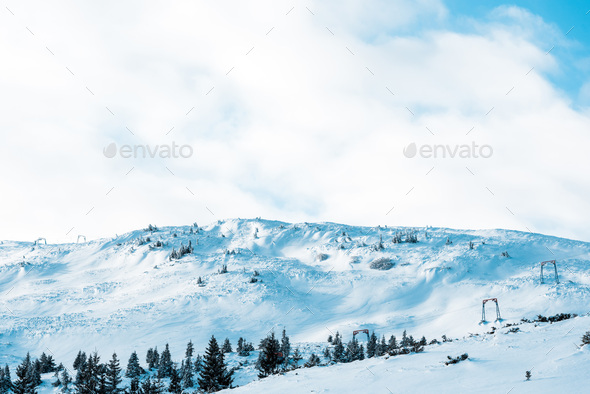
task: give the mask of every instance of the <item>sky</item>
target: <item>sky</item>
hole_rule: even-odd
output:
[[[7,1],[0,6],[0,131],[3,142],[0,146],[0,239],[32,241],[43,236],[49,243],[108,237],[151,225],[206,224],[221,219],[258,217],[296,222],[329,221],[356,225],[429,226],[473,229],[506,228],[590,241],[590,185],[588,180],[590,135],[590,2],[418,0],[320,1],[185,2],[141,1],[85,3],[70,1]]]

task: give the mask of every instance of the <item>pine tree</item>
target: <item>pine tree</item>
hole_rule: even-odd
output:
[[[237,352],[240,356],[243,350],[244,339],[241,337],[240,337],[237,342],[236,352]]]
[[[195,373],[199,373],[202,369],[203,365],[203,361],[202,356],[198,354],[195,359],[194,365],[194,369]]]
[[[525,376],[526,380],[529,381],[531,379],[532,375],[531,371],[526,371]]]
[[[387,351],[387,344],[385,338],[385,336],[383,335],[380,342],[377,347],[377,350],[376,355],[379,356],[383,356]]]
[[[222,352],[225,353],[231,353],[232,351],[231,343],[229,339],[230,338],[226,338],[222,347]]]
[[[396,354],[399,348],[396,338],[393,334],[389,339],[388,343],[387,352],[391,355],[392,355]]]
[[[406,330],[404,330],[402,335],[402,339],[400,343],[400,347],[405,349],[410,346],[409,338],[408,338]]]
[[[294,363],[296,367],[298,367],[299,361],[303,360],[302,359],[302,357],[298,348],[297,347],[294,351],[292,358]]]
[[[374,331],[373,331],[369,338],[369,340],[367,344],[367,358],[371,358],[376,356],[377,351],[377,342],[378,340],[376,335]]]
[[[280,348],[279,341],[275,338],[274,331],[271,334],[261,341],[261,351],[257,362],[257,366],[260,372],[258,376],[262,378],[278,372],[278,368],[279,360],[278,353],[280,352]]]
[[[148,366],[148,369],[151,370],[159,367],[160,361],[160,356],[158,352],[157,347],[153,348],[155,349],[150,348],[147,352],[146,358],[146,362]]]
[[[308,368],[319,365],[321,361],[319,357],[313,353],[312,353],[309,359],[304,365],[304,366]]]
[[[333,360],[336,362],[343,362],[344,360],[344,348],[339,332],[337,332],[334,338],[333,343],[334,347],[333,354]]]
[[[228,371],[224,359],[224,355],[221,351],[217,342],[214,336],[212,336],[205,354],[203,366],[198,379],[198,383],[201,390],[208,391],[216,391],[230,387],[233,380],[233,371]]]
[[[170,379],[170,384],[168,388],[168,392],[175,394],[181,394],[182,392],[181,382],[179,374],[177,369],[173,367]]]
[[[180,373],[181,385],[183,389],[189,388],[194,386],[194,379],[193,381],[194,373],[194,366],[192,361],[192,357],[194,350],[193,346],[192,341],[189,341],[185,354],[185,359],[182,363]]]
[[[140,382],[138,377],[135,377],[131,379],[129,389],[128,394],[140,394]]]
[[[286,329],[283,329],[282,334],[281,342],[280,351],[283,355],[285,361],[285,365],[287,363],[291,348],[289,337],[286,334]]]
[[[331,359],[331,355],[330,351],[328,347],[327,346],[324,350],[323,355],[326,358]]]
[[[31,384],[28,380],[28,370],[30,367],[30,356],[28,353],[26,357],[23,361],[16,369],[16,375],[17,379],[13,382],[13,392],[16,394],[26,394],[30,393],[32,394],[36,394],[36,390],[30,392]]]
[[[582,344],[585,345],[590,344],[590,331],[587,331],[582,337]]]
[[[116,353],[113,353],[112,358],[109,363],[106,367],[106,392],[109,394],[117,394],[121,390],[117,387],[122,383],[121,374],[121,369],[119,361],[117,357]]]
[[[32,379],[34,383],[35,387],[41,385],[42,381],[41,377],[42,369],[41,362],[37,359],[33,362],[31,371]]]
[[[125,376],[132,379],[138,377],[143,374],[145,373],[145,372],[139,363],[139,359],[136,351],[133,351],[128,361]]]
[[[348,342],[346,350],[344,356],[344,362],[350,362],[364,359],[364,352],[362,346],[359,346],[357,339],[353,337],[351,341]]]
[[[73,368],[77,371],[80,367],[82,364],[86,362],[86,355],[84,352],[80,351],[79,351],[77,355],[73,364]]]
[[[64,368],[61,374],[59,381],[60,381],[61,391],[64,393],[69,393],[70,391],[70,386],[72,382],[72,379],[67,369]]]
[[[327,341],[329,342],[327,343],[332,343],[333,341],[333,336],[330,334],[328,337]]]
[[[47,356],[44,351],[40,356],[39,361],[41,365],[41,373],[46,373],[51,371],[46,370],[47,360]]]
[[[160,361],[158,371],[158,378],[167,378],[171,376],[171,372],[173,364],[171,359],[171,355],[168,344],[166,344],[165,349],[160,356]]]
[[[152,380],[149,376],[141,385],[140,394],[159,394],[164,392],[164,388],[162,384],[161,380]]]
[[[5,394],[9,392],[12,388],[12,383],[9,368],[7,364],[4,368],[0,368],[0,394]]]
[[[96,352],[88,357],[83,363],[79,365],[74,384],[75,384],[78,394],[95,394],[99,391],[102,378],[104,374],[103,369],[100,363],[100,358]]]

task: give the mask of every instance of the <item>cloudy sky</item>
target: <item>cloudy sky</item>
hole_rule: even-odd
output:
[[[91,238],[111,236],[154,223],[158,225],[205,224],[219,219],[260,217],[291,221],[331,221],[362,225],[441,226],[459,228],[506,228],[590,240],[590,154],[590,2],[571,1],[564,4],[548,1],[496,1],[430,0],[189,2],[139,1],[7,1],[0,8],[0,106],[1,159],[0,239],[32,240],[42,236],[50,242],[75,241],[79,233]],[[408,159],[403,151],[412,144],[425,151],[439,144],[437,157],[418,154]],[[191,157],[166,157],[171,144],[190,146]],[[494,152],[485,158],[472,149],[474,144]],[[141,156],[142,148],[156,153],[154,158]],[[137,158],[120,150],[137,148]]]

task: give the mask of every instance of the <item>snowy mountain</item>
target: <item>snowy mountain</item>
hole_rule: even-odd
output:
[[[288,223],[257,219],[234,219],[200,226],[168,227],[139,230],[111,238],[73,244],[5,241],[0,244],[0,285],[3,307],[0,311],[0,364],[16,365],[29,350],[33,356],[48,351],[59,361],[70,365],[79,350],[96,351],[106,359],[116,350],[124,364],[134,349],[143,364],[147,348],[169,344],[174,361],[181,361],[187,341],[192,340],[198,353],[202,353],[211,335],[236,342],[240,336],[256,344],[272,330],[278,333],[285,327],[293,342],[302,348],[304,357],[324,349],[328,335],[339,331],[347,342],[355,329],[369,329],[387,337],[407,331],[417,337],[439,338],[444,335],[458,340],[428,347],[424,353],[299,370],[242,386],[237,392],[299,392],[324,389],[335,391],[407,392],[412,390],[409,382],[420,383],[426,392],[445,382],[437,391],[486,391],[488,387],[500,390],[522,381],[527,367],[546,377],[546,386],[533,382],[525,389],[533,391],[556,388],[573,378],[578,364],[589,365],[589,349],[573,347],[590,327],[588,312],[590,301],[590,243],[508,230],[458,230],[439,228],[356,227],[332,223]],[[573,313],[581,316],[558,323],[526,323],[512,334],[504,325],[560,313]],[[235,384],[243,385],[257,379],[253,367],[237,370]],[[495,303],[486,304],[487,322],[480,324],[483,299],[497,298],[502,320],[495,323]],[[447,355],[456,356],[468,352],[471,359],[450,367],[442,364]],[[556,260],[559,283],[555,280],[552,264],[544,266],[545,284],[540,283],[540,261]],[[238,365],[239,357],[229,355],[230,365]],[[408,379],[401,386],[399,377],[402,371]],[[496,334],[486,334],[493,326],[499,329]],[[179,256],[181,248],[193,252]]]

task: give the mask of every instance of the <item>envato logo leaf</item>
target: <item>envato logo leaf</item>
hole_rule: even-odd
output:
[[[470,144],[454,145],[430,144],[426,144],[418,146],[416,143],[412,142],[403,149],[403,153],[406,158],[412,158],[418,155],[423,158],[459,158],[463,159],[480,158],[488,159],[493,155],[493,149],[489,144],[477,145],[474,141]]]
[[[115,143],[111,143],[103,149],[103,153],[105,157],[110,158],[114,158],[117,152],[117,148]]]
[[[116,143],[112,142],[102,149],[105,157],[109,158],[113,158],[118,155],[122,158],[153,158],[157,157],[164,158],[188,158],[192,156],[193,152],[192,146],[188,145],[178,145],[174,142],[170,145],[166,144],[162,145],[146,145],[142,144],[132,145],[121,145],[118,149]]]
[[[416,155],[417,151],[417,147],[416,143],[410,143],[408,146],[403,149],[403,153],[405,157],[409,158],[413,158]]]

